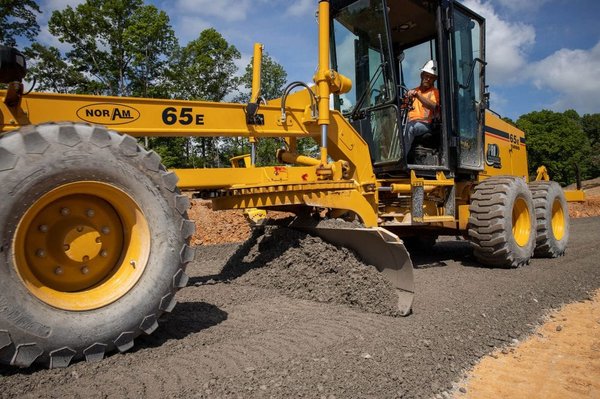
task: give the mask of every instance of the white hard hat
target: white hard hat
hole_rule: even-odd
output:
[[[437,62],[434,60],[428,60],[420,71],[425,72],[435,76],[438,76],[437,69]]]

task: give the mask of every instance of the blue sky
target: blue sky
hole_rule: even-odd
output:
[[[600,113],[600,0],[460,0],[464,4],[486,18],[488,75],[487,79],[491,93],[491,108],[501,114],[515,119],[522,114],[541,109],[560,111],[571,108],[581,113]],[[263,43],[267,52],[286,69],[289,81],[297,80],[310,81],[316,67],[317,51],[317,26],[315,18],[317,0],[146,0],[167,12],[171,19],[171,23],[182,45],[195,38],[203,29],[214,27],[243,54],[238,66],[242,72],[250,59],[254,41]],[[39,41],[65,48],[48,33],[46,24],[52,10],[61,9],[68,5],[74,6],[83,1],[73,0],[42,0],[38,2],[43,13],[38,19],[42,29]]]

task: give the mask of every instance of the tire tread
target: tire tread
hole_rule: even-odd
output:
[[[468,234],[475,257],[481,262],[488,265],[509,268],[516,268],[528,263],[533,251],[533,242],[531,246],[531,251],[519,256],[512,248],[512,227],[507,217],[507,212],[513,212],[508,210],[512,196],[524,189],[528,191],[524,183],[519,178],[510,176],[489,177],[475,187],[471,197],[471,203],[469,207]],[[535,218],[533,212],[531,212],[531,219]]]

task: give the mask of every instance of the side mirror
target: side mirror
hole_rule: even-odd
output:
[[[23,54],[14,48],[2,45],[0,45],[0,83],[21,82],[25,76],[27,71],[25,58]]]

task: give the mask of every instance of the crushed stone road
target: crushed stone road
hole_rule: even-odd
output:
[[[515,344],[533,331],[547,311],[565,303],[589,299],[592,292],[600,287],[600,269],[596,256],[600,233],[600,217],[572,220],[571,241],[566,256],[558,259],[534,259],[529,266],[514,270],[489,269],[477,265],[466,241],[454,240],[440,242],[426,255],[414,254],[416,295],[413,315],[397,318],[374,293],[387,291],[377,274],[367,271],[346,251],[302,235],[274,232],[264,237],[256,235],[245,245],[220,245],[199,247],[195,262],[189,266],[190,284],[178,294],[179,304],[153,335],[138,338],[134,350],[124,354],[113,354],[97,364],[77,363],[66,369],[50,370],[35,368],[22,370],[0,367],[0,397],[49,398],[215,397],[404,398],[448,397],[467,369],[496,348]],[[316,271],[302,259],[311,259],[326,266]]]

